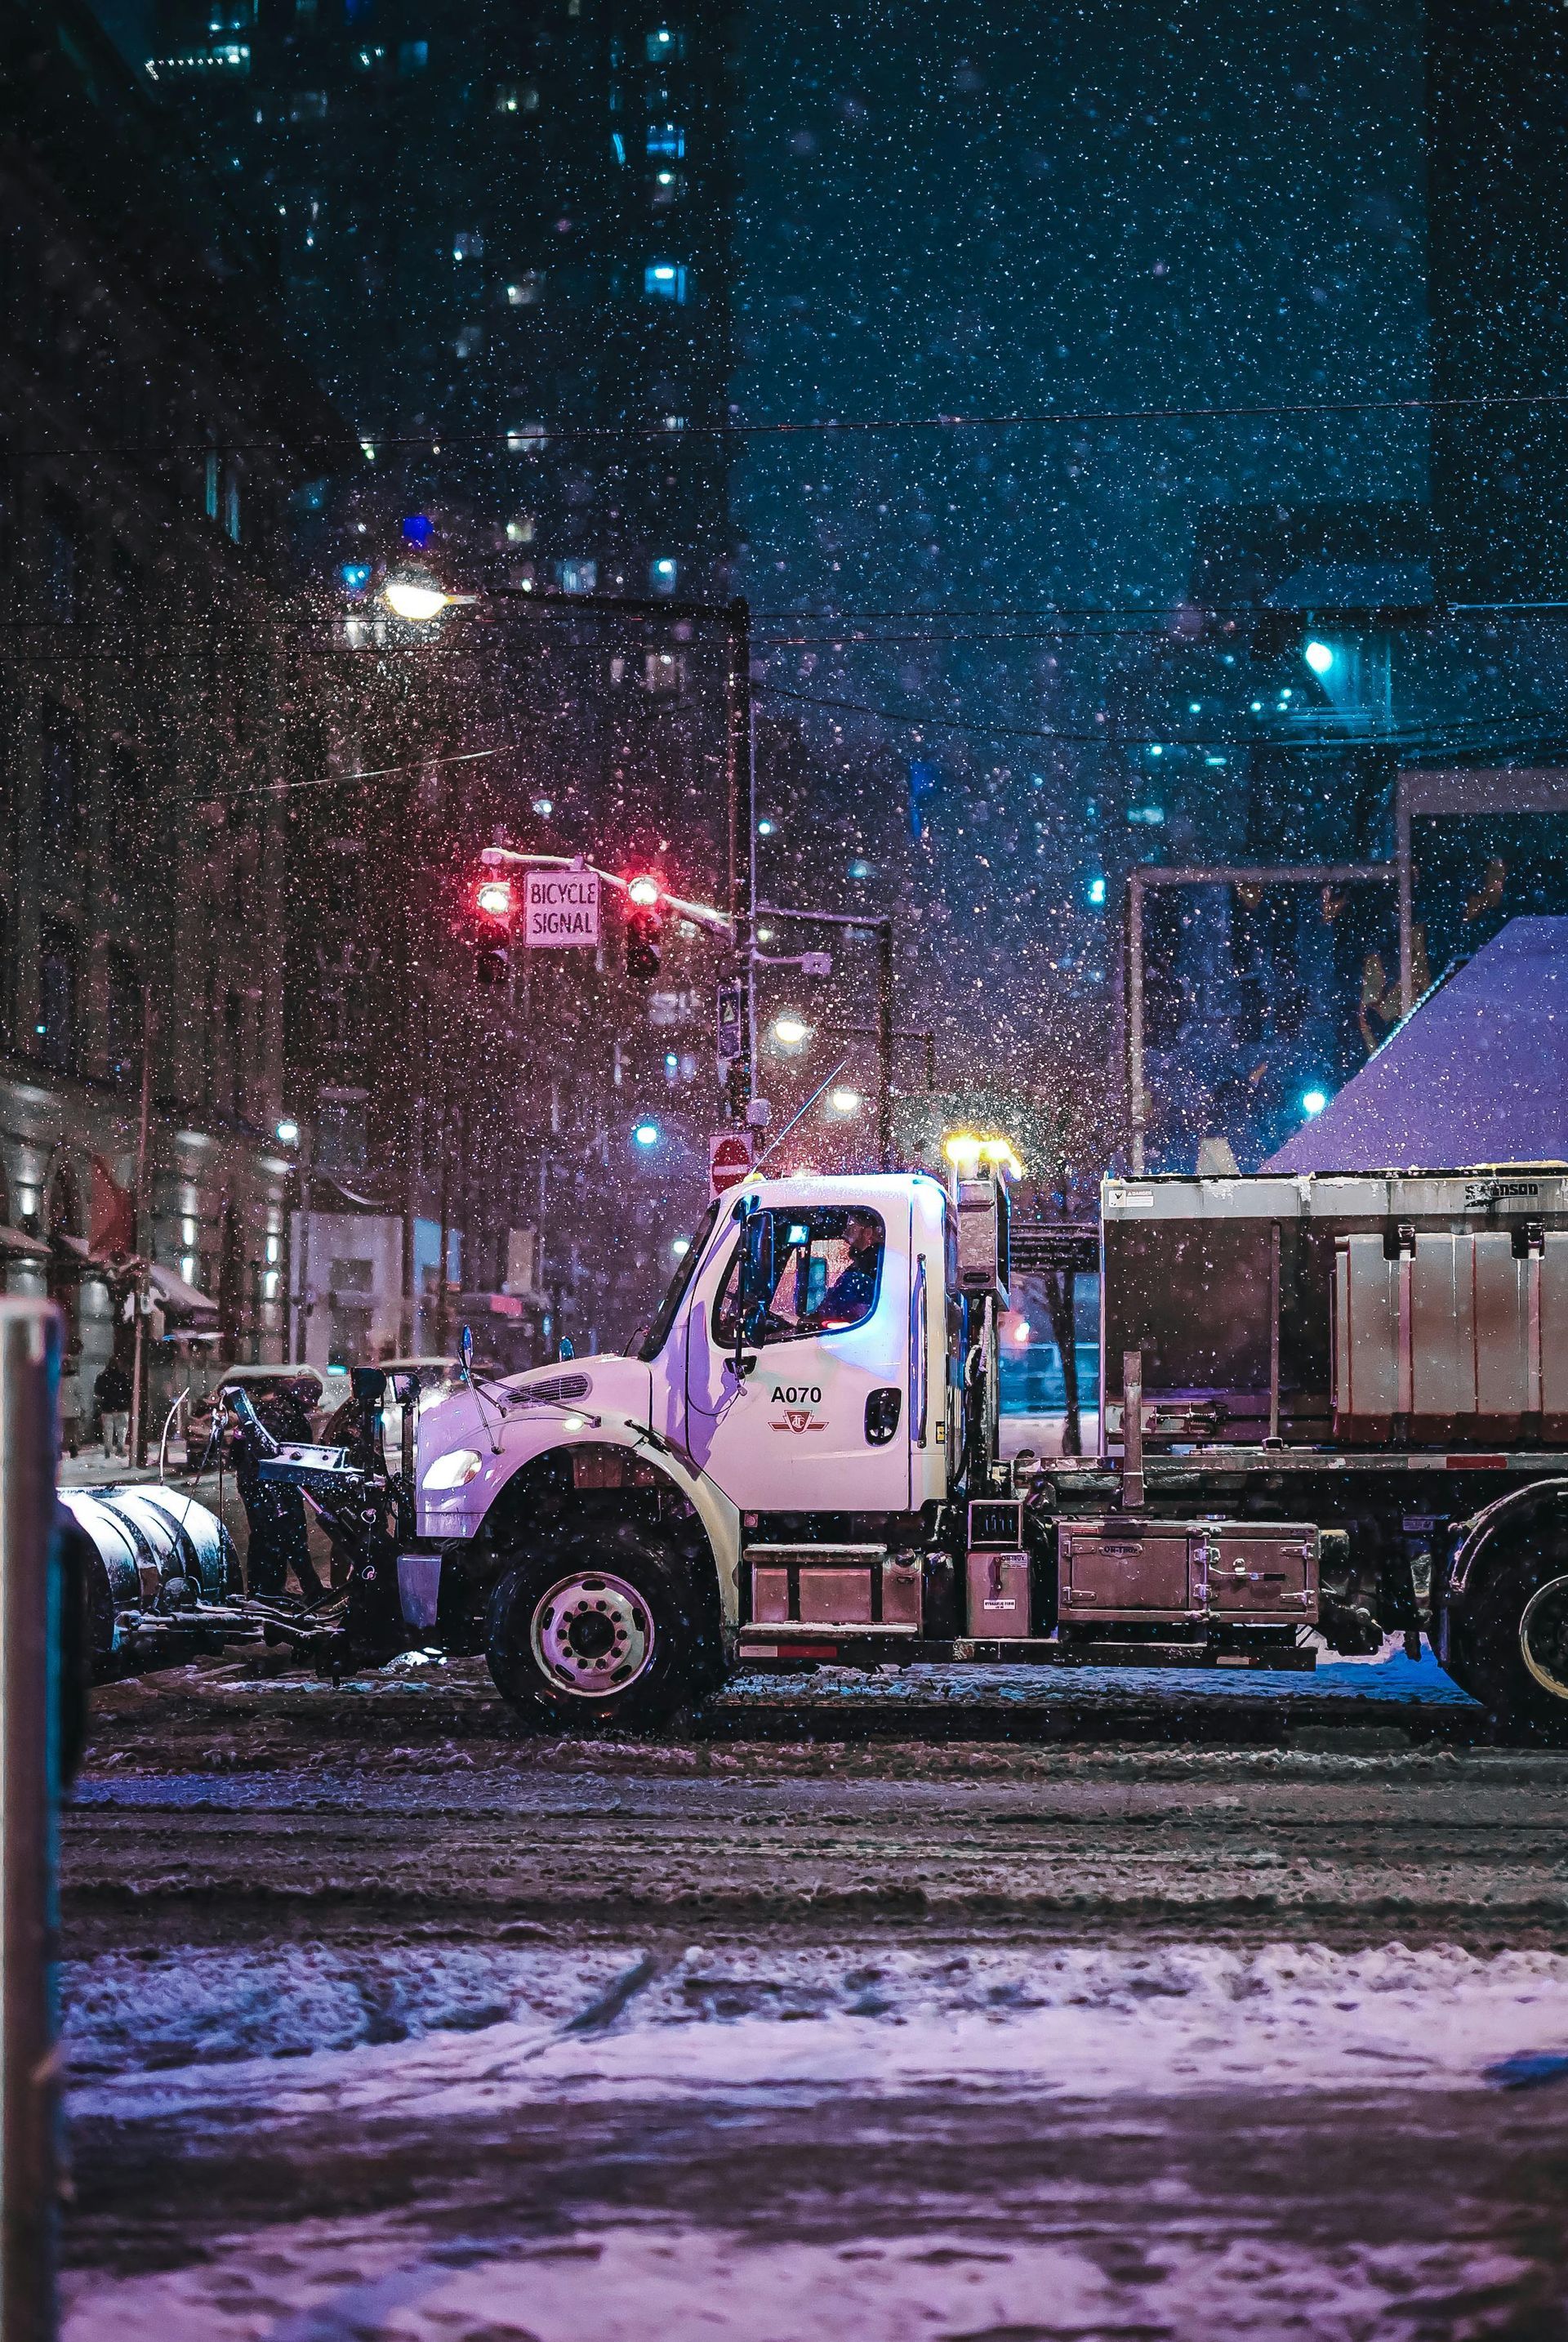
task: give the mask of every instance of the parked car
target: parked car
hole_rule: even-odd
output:
[[[458,1357],[433,1356],[396,1357],[377,1362],[390,1379],[383,1411],[383,1440],[388,1461],[395,1466],[402,1436],[403,1407],[389,1386],[392,1376],[415,1371],[420,1376],[420,1404],[426,1405],[460,1383],[463,1368]],[[346,1435],[346,1392],[344,1400],[334,1407],[320,1436],[330,1443],[337,1443]]]

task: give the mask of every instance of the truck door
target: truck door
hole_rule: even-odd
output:
[[[742,1511],[905,1511],[910,1503],[909,1360],[909,1205],[884,1196],[881,1209],[850,1204],[769,1207],[773,1294],[755,1340],[738,1346],[740,1232],[737,1227],[715,1286],[703,1279],[692,1301],[686,1349],[687,1449]]]

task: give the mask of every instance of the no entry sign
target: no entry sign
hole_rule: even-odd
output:
[[[594,870],[531,869],[524,876],[524,942],[528,947],[596,946],[600,940],[600,877]]]
[[[709,1176],[710,1199],[715,1199],[728,1190],[739,1185],[752,1169],[752,1151],[749,1135],[733,1130],[711,1136],[709,1144]]]

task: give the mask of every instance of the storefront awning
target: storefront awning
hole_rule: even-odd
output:
[[[219,1314],[216,1303],[165,1265],[154,1262],[146,1265],[146,1275],[149,1289],[166,1315],[193,1323],[215,1322]]]
[[[145,1277],[148,1291],[165,1316],[195,1329],[216,1325],[219,1315],[217,1303],[164,1264],[131,1258],[106,1263],[94,1256],[85,1239],[57,1230],[50,1240],[56,1250],[79,1266],[83,1273],[114,1279],[122,1286],[139,1286]]]

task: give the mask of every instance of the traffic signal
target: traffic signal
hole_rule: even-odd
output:
[[[628,978],[639,982],[650,982],[658,973],[662,960],[664,908],[663,891],[656,880],[644,875],[631,881],[627,888],[627,907],[625,935],[625,968]]]
[[[510,944],[516,906],[515,889],[509,879],[487,876],[475,886],[474,899],[476,923],[475,978],[481,986],[499,986],[507,983],[510,973]]]

